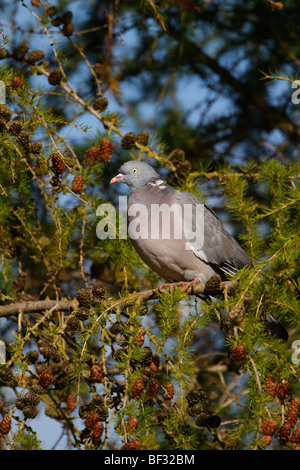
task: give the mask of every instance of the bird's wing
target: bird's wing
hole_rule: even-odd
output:
[[[176,191],[176,200],[181,206],[184,219],[185,234],[187,241],[187,245],[194,253],[199,258],[207,263],[218,266],[221,270],[229,274],[233,274],[237,268],[246,265],[252,266],[250,259],[240,245],[226,230],[216,215],[205,203],[195,196],[189,193],[182,191]]]

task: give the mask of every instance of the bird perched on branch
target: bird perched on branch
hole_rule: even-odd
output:
[[[161,177],[149,164],[139,161],[129,161],[122,165],[117,176],[111,179],[111,183],[120,182],[127,184],[131,189],[128,202],[128,233],[134,247],[143,261],[162,278],[173,283],[179,283],[187,287],[196,283],[208,284],[216,277],[223,281],[243,266],[253,267],[251,260],[237,241],[229,234],[213,211],[202,201],[191,193],[174,189],[167,184]],[[285,340],[288,338],[288,333],[282,324],[269,314],[265,318],[266,325],[273,335]]]
[[[128,161],[119,168],[119,174],[112,179],[110,183],[119,182],[126,183],[131,189],[128,202],[128,233],[134,247],[143,261],[162,278],[170,282],[198,282],[205,283],[216,274],[223,280],[227,274],[234,274],[238,268],[246,265],[252,266],[250,259],[240,245],[226,230],[220,221],[211,209],[193,194],[184,191],[176,190],[169,186],[149,164],[139,161]]]

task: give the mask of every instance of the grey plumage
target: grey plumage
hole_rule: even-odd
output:
[[[138,218],[141,237],[136,237],[137,231],[128,232],[133,245],[144,262],[162,278],[170,282],[191,281],[198,280],[202,283],[206,283],[213,275],[218,274],[223,280],[227,276],[236,272],[240,266],[253,266],[248,256],[239,244],[226,230],[212,210],[199,199],[190,193],[176,190],[170,187],[151,166],[146,163],[137,161],[128,161],[120,169],[120,174],[113,178],[110,182],[123,182],[131,187],[128,204],[128,220],[129,228]],[[288,333],[282,324],[270,315],[266,315],[265,322],[267,327],[273,336],[287,340]],[[156,219],[160,209],[165,204],[168,209],[173,206],[174,210],[169,212],[170,220],[170,236],[163,238],[161,232],[163,219]],[[176,230],[182,219],[184,211],[183,209],[186,205],[192,208],[181,227],[182,231],[180,238],[176,237]],[[199,227],[204,229],[203,243],[199,246],[192,237]],[[154,214],[154,229],[156,229],[155,237],[151,231],[151,209]],[[203,209],[200,218],[197,212],[198,207]],[[140,208],[140,213],[133,211]]]
[[[220,275],[222,279],[235,272],[238,268],[246,265],[252,266],[250,259],[240,245],[226,230],[220,221],[211,209],[199,199],[190,193],[176,190],[170,187],[151,166],[146,163],[137,161],[128,161],[120,169],[120,174],[113,178],[111,182],[124,182],[131,187],[128,203],[128,219],[129,229],[137,216],[143,233],[143,238],[137,238],[129,231],[129,235],[136,250],[144,262],[162,278],[171,282],[198,280],[203,283],[207,282],[214,274]],[[175,210],[171,213],[170,236],[166,238],[162,237],[161,229],[162,219],[157,219],[158,211],[164,203],[166,208],[171,207]],[[158,230],[158,238],[154,238],[151,230],[151,216],[154,212],[154,220],[159,222],[159,227],[152,227]],[[204,234],[203,243],[197,247],[193,238],[197,229]],[[178,226],[182,226],[182,238],[176,238],[176,230]],[[141,211],[134,213],[134,209],[144,206],[146,212]],[[202,207],[203,218],[197,215],[197,209]],[[182,224],[187,205],[190,209]]]

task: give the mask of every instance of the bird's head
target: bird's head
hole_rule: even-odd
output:
[[[124,183],[133,188],[139,188],[156,181],[161,180],[160,175],[148,164],[144,162],[140,161],[128,161],[121,166],[119,170],[119,174],[110,180],[111,183],[120,182]]]

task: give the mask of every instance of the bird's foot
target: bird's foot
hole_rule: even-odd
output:
[[[158,286],[158,290],[161,294],[164,290],[166,290],[172,291],[176,288],[177,284],[178,283],[175,282],[171,283],[163,283]]]
[[[195,279],[191,281],[181,281],[176,284],[183,289],[185,291],[191,289],[192,292],[195,288],[197,284],[199,284],[200,281],[197,279]]]
[[[161,292],[166,289],[169,289],[170,292],[172,292],[178,287],[182,288],[185,291],[192,289],[192,291],[199,282],[199,280],[197,279],[195,279],[191,281],[182,281],[170,283],[164,283],[158,286],[158,290]]]

